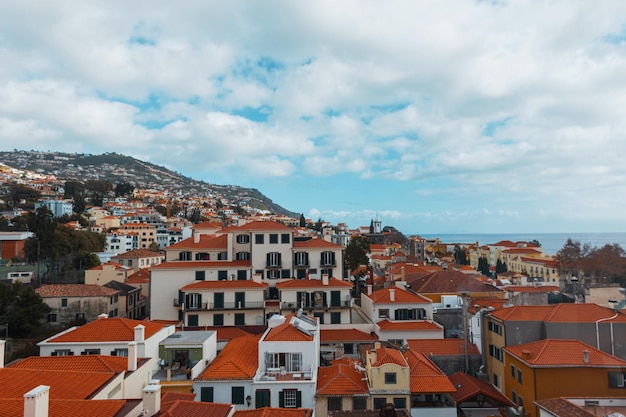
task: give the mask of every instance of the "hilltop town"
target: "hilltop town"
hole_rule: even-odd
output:
[[[311,417],[316,416],[571,416],[626,412],[626,320],[623,290],[616,284],[599,282],[574,261],[555,258],[535,242],[500,241],[482,245],[427,240],[419,236],[404,236],[377,216],[367,225],[332,224],[254,203],[250,190],[201,184],[136,160],[146,171],[97,161],[85,156],[20,152],[13,161],[0,155],[4,185],[19,184],[39,191],[38,201],[5,201],[7,224],[41,211],[73,231],[101,235],[104,247],[96,253],[98,263],[84,270],[72,281],[58,271],[25,262],[37,230],[0,231],[4,288],[28,286],[48,308],[39,321],[51,334],[36,342],[38,354],[9,360],[11,338],[0,341],[0,414],[33,417],[74,415],[137,416]],[[96,206],[91,199],[78,214],[76,200],[65,196],[68,182],[106,181],[112,184],[133,183],[123,196],[111,187]],[[2,322],[7,335],[15,323]]]

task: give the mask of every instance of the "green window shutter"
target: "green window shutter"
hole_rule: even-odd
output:
[[[213,387],[201,387],[201,401],[204,402],[213,402]]]
[[[279,394],[279,406],[280,408],[284,408],[284,391],[280,391]]]
[[[232,387],[232,398],[231,403],[234,404],[244,404],[244,387],[237,386],[233,386],[235,387]]]
[[[296,406],[297,408],[301,408],[302,404],[302,398],[301,391],[299,390],[297,391],[296,392]]]

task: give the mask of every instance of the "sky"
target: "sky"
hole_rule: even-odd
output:
[[[626,2],[622,0],[593,2],[587,0],[519,1],[424,0],[216,1],[78,1],[0,0],[0,148],[97,154],[115,152],[160,165],[198,180],[256,188],[281,206],[312,219],[347,223],[349,227],[368,226],[375,217],[407,234],[462,233],[626,232]]]

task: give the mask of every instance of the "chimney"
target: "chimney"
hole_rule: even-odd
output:
[[[253,273],[252,276],[252,281],[256,282],[257,283],[262,283],[262,275],[258,273]]]
[[[329,284],[329,275],[327,274],[322,274],[322,283],[325,287],[326,286]]]
[[[161,402],[161,386],[158,384],[151,384],[143,388],[143,393],[142,397],[143,401],[143,417],[150,417],[155,415],[160,412]]]
[[[4,340],[0,340],[0,369],[3,368],[4,368],[5,363],[5,359],[4,354],[5,356],[5,347],[6,341]]]
[[[98,319],[104,319],[108,318],[108,314],[107,313],[103,313],[98,315]]]
[[[372,286],[373,285],[369,284],[367,286],[367,295],[372,295]]]
[[[395,289],[391,288],[390,290],[389,288],[389,297],[391,302],[394,302],[395,300]]]
[[[528,350],[522,350],[522,354],[524,359],[531,359],[532,357],[532,352],[531,352]]]
[[[589,363],[589,351],[587,350],[583,350],[583,359],[584,363]]]
[[[403,265],[401,268],[401,281],[405,282],[405,268]]]
[[[137,343],[135,342],[129,342],[128,345],[128,372],[133,372],[137,370]]]
[[[145,340],[145,326],[144,326],[140,324],[134,328],[134,341],[137,342],[144,342]]]
[[[193,240],[195,244],[200,243],[200,233],[196,232],[194,232],[193,236]]]
[[[43,385],[39,385],[24,395],[24,417],[48,417],[49,405],[49,394],[50,386]]]

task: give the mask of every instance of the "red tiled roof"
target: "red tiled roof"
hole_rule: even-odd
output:
[[[260,283],[250,280],[219,280],[217,281],[198,281],[191,284],[186,285],[180,289],[183,290],[189,290],[196,289],[194,290],[209,289],[256,289],[263,290],[268,287],[268,283]]]
[[[432,304],[431,300],[423,296],[403,289],[398,287],[393,288],[387,288],[376,290],[370,295],[363,294],[377,304],[404,303],[413,303]],[[392,290],[394,295],[394,301],[391,301],[391,294]]]
[[[332,243],[327,241],[323,239],[314,238],[309,240],[301,241],[293,241],[293,248],[297,249],[304,248],[321,248],[338,249],[342,250],[343,246]]]
[[[259,336],[253,335],[246,335],[248,336],[239,337],[231,340],[213,361],[197,378],[197,380],[249,380],[253,378],[258,367],[258,348]]]
[[[181,269],[200,269],[205,268],[207,269],[224,267],[231,268],[247,268],[251,267],[251,260],[241,260],[225,261],[221,260],[219,261],[172,261],[166,262],[150,267],[151,270],[170,269],[180,270]]]
[[[46,285],[43,285],[35,289],[35,292],[44,298],[49,297],[110,297],[121,292],[118,290],[112,289],[107,287],[94,284],[50,284]]]
[[[287,317],[283,323],[269,330],[264,340],[267,341],[313,341],[313,336],[302,331],[296,326],[292,324],[292,323],[295,318],[294,314]]]
[[[82,355],[78,356],[32,356],[11,364],[9,367],[19,369],[71,371],[88,372],[120,372],[128,370],[128,358],[124,357],[97,355]]]
[[[562,303],[558,304],[543,306],[515,306],[494,311],[489,314],[490,316],[503,321],[542,321],[556,323],[568,322],[571,323],[593,323],[600,319],[607,319],[613,317],[616,313],[611,309],[590,303]],[[616,318],[604,322],[626,322],[626,315],[618,311]]]
[[[578,340],[554,339],[546,339],[519,345],[503,347],[505,351],[530,367],[537,368],[566,367],[591,367],[614,368],[626,368],[626,361],[613,356]],[[585,362],[585,351],[587,351],[587,361]]]
[[[129,342],[134,340],[134,329],[137,325],[141,325],[145,326],[144,335],[147,340],[166,326],[154,322],[134,320],[123,318],[103,318],[87,323],[82,326],[68,332],[52,338],[47,341],[51,343],[84,342],[113,342],[118,341]]]
[[[479,355],[480,353],[476,345],[469,341],[466,347],[464,338],[446,338],[444,339],[412,339],[406,340],[410,350],[417,352],[423,353],[427,355],[431,354],[435,356],[463,355],[467,352],[470,355]]]
[[[546,286],[507,286],[502,289],[505,291],[512,291],[518,293],[544,293],[551,292],[560,291],[560,286],[544,285]]]
[[[215,235],[207,235],[200,234],[200,235],[191,237],[183,240],[179,242],[173,244],[167,247],[167,250],[174,249],[226,249],[228,244],[227,241],[228,237],[225,234],[217,236]],[[196,236],[198,240],[196,243]]]
[[[369,395],[369,390],[365,379],[365,375],[363,371],[359,371],[354,365],[338,363],[333,365],[318,368],[317,383],[317,395],[328,396],[342,396]]]
[[[388,319],[385,319],[375,324],[380,328],[381,331],[415,330],[442,330],[443,328],[435,322],[423,320],[392,321]]]
[[[128,284],[142,284],[149,283],[150,281],[150,270],[146,269],[140,269],[140,270],[133,274],[127,277],[126,281],[124,281]]]
[[[371,365],[373,367],[379,367],[383,365],[390,364],[394,364],[403,367],[407,367],[408,365],[405,358],[399,350],[382,347],[376,349],[376,362]]]
[[[563,397],[554,398],[535,401],[538,407],[548,411],[548,415],[564,416],[571,417],[595,417],[599,415],[594,412],[596,410],[588,410],[583,407],[576,404]],[[603,416],[612,416],[616,417],[624,414],[625,410],[620,406],[621,410],[610,406],[606,407],[601,407]],[[595,409],[601,408],[597,406],[592,406]],[[612,413],[613,410],[617,411],[616,413]]]
[[[116,374],[113,372],[87,372],[65,371],[37,370],[13,368],[0,369],[0,397],[5,398],[23,398],[24,394],[39,385],[46,385],[51,387],[50,394],[50,399],[88,399],[99,391],[103,385],[108,383]]]
[[[276,230],[281,231],[291,231],[294,229],[287,226],[282,223],[278,222],[270,221],[253,221],[240,226],[237,226],[227,229],[235,231],[237,230],[242,231],[254,231],[258,230],[265,231],[272,231]]]
[[[412,394],[433,393],[454,393],[456,390],[446,375],[431,361],[425,355],[409,350],[404,352],[404,356],[410,368],[410,388]]]
[[[239,327],[235,326],[207,326],[202,328],[208,330],[213,330],[217,332],[217,341],[231,340],[235,338],[250,335],[251,333],[244,330]]]
[[[342,342],[370,342],[378,340],[378,336],[375,334],[366,333],[356,329],[320,329],[320,340],[322,343],[337,342],[337,341]]]
[[[322,279],[306,279],[298,280],[294,279],[281,282],[277,283],[276,286],[279,289],[302,288],[318,288],[341,287],[352,288],[353,284],[352,283],[335,278],[330,278],[328,281],[328,285],[324,285]]]
[[[232,411],[234,406],[230,404],[213,403],[179,400],[178,400],[164,404],[161,404],[161,409],[157,416],[162,417],[228,417]]]
[[[265,407],[261,408],[247,410],[237,410],[234,415],[234,417],[312,417],[312,409],[302,409],[304,408],[296,409],[297,408],[292,409],[278,408]]]
[[[501,292],[501,290],[491,285],[486,284],[460,271],[448,270],[440,270],[429,274],[425,276],[419,275],[415,276],[411,275],[407,275],[406,280],[411,286],[412,290],[418,293],[425,294],[443,294],[458,293],[459,291],[482,292]]]
[[[162,257],[163,255],[157,252],[152,251],[147,249],[135,249],[113,256],[112,259],[144,258],[151,257]]]
[[[507,249],[502,252],[508,254],[517,253],[532,253],[539,254],[543,253],[539,250],[531,248],[510,248],[512,249]]]
[[[48,417],[87,416],[110,417],[116,417],[126,403],[126,400],[84,400],[62,399],[63,400],[49,399]],[[2,416],[11,417],[20,417],[24,415],[24,398],[12,398],[10,399],[0,399],[0,410],[2,410]]]
[[[457,404],[472,400],[479,394],[481,394],[485,397],[491,399],[492,401],[487,400],[486,403],[507,406],[515,406],[512,402],[492,385],[462,372],[456,372],[449,377],[450,382],[455,386],[457,392],[453,395]]]
[[[93,270],[103,270],[105,266],[109,267],[109,266],[114,268],[112,269],[121,270],[126,270],[128,269],[118,263],[109,261],[104,263],[105,264],[101,264],[89,269],[90,271]]]

